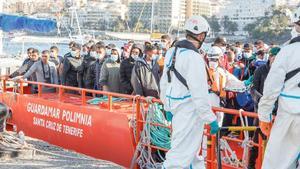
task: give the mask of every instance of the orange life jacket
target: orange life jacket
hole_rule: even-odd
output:
[[[220,73],[219,74],[219,84],[215,76],[215,71],[213,69],[209,68],[208,72],[209,78],[211,82],[209,82],[210,87],[211,87],[210,91],[216,94],[221,98],[226,98],[226,91],[224,89],[226,81],[226,77]]]

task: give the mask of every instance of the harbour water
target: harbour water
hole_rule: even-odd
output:
[[[49,41],[49,42],[42,43],[30,42],[13,42],[8,38],[4,38],[3,41],[3,53],[12,56],[16,56],[26,52],[27,48],[28,48],[32,47],[37,49],[40,51],[47,50],[51,49],[49,48],[54,45],[58,47],[60,51],[59,52],[60,55],[63,55],[67,53],[69,49],[68,48],[68,44],[56,44]],[[109,41],[105,40],[107,41],[102,41],[106,44],[113,43],[117,46],[119,47],[123,46],[124,43],[126,43],[126,41],[118,40],[120,41]]]

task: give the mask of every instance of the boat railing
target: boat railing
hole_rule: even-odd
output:
[[[108,106],[108,108],[111,112],[113,109],[113,97],[122,98],[130,100],[134,100],[138,105],[141,102],[147,102],[147,99],[143,97],[137,96],[118,93],[109,92],[97,90],[81,88],[77,87],[67,86],[62,85],[45,83],[32,81],[22,80],[15,81],[11,79],[6,78],[2,78],[2,89],[3,93],[8,91],[7,82],[13,82],[17,84],[18,89],[18,93],[21,95],[25,94],[24,90],[25,86],[36,85],[37,87],[37,97],[41,97],[43,93],[43,87],[53,88],[57,90],[54,91],[58,94],[58,98],[60,102],[61,100],[62,102],[65,91],[75,91],[79,93],[81,98],[81,102],[83,106],[87,104],[87,93],[98,95],[100,95],[107,96],[108,100],[107,102]],[[157,102],[161,103],[159,99],[154,99],[153,97],[153,102]]]
[[[144,127],[147,122],[143,119],[141,111],[142,111],[141,106],[143,103],[150,104],[149,102],[162,104],[159,99],[151,98],[151,100],[148,98],[137,96],[108,92],[96,90],[86,89],[75,87],[65,86],[61,85],[44,83],[29,81],[20,80],[14,83],[18,83],[19,91],[17,92],[21,95],[25,94],[24,91],[24,85],[27,84],[33,85],[37,85],[38,89],[37,97],[41,97],[43,93],[42,87],[55,88],[58,95],[59,100],[63,100],[63,95],[65,90],[70,90],[79,92],[81,95],[81,101],[83,105],[87,104],[87,98],[86,93],[89,93],[103,95],[108,97],[108,110],[111,111],[113,110],[113,97],[118,97],[128,99],[134,101],[135,105],[136,131],[136,135],[135,140],[136,146],[141,140],[141,133]],[[217,169],[217,163],[216,148],[217,138],[215,135],[211,135],[208,126],[206,126],[205,134],[207,137],[207,155],[206,160],[208,169]],[[258,115],[253,112],[249,112],[241,110],[227,109],[228,108],[213,107],[212,109],[214,113],[219,112],[223,112],[224,114],[228,114],[232,115],[252,118],[257,119]],[[258,143],[251,143],[251,146],[257,147],[259,151],[258,160],[257,159],[258,167],[262,165],[263,156],[264,148],[264,142],[260,134]],[[242,144],[244,140],[236,138],[232,138],[225,136],[221,136],[224,140],[237,143]],[[6,84],[9,81],[13,81],[12,79],[2,78],[2,92],[8,92]],[[146,146],[151,149],[165,151],[169,151],[167,149],[150,144],[145,144],[142,146]],[[171,126],[168,126],[156,123],[150,123],[150,125],[162,127],[171,129]],[[227,164],[221,164],[225,167],[234,168],[240,168],[238,167],[234,167]],[[241,128],[236,130],[242,131],[245,129]]]

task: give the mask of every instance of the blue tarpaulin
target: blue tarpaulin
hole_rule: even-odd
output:
[[[35,32],[49,32],[53,31],[57,28],[57,24],[56,21],[52,20],[32,18],[23,16],[10,15],[4,14],[0,14],[0,29],[1,29],[6,32],[10,32],[16,30],[21,30]]]

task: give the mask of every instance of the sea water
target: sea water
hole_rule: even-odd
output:
[[[8,39],[9,38],[4,38],[6,39],[3,39],[3,52],[11,56],[17,56],[21,54],[27,53],[27,51],[26,50],[31,47],[34,48],[38,49],[40,52],[44,50],[49,50],[51,46],[57,46],[59,49],[59,55],[63,56],[65,54],[69,52],[68,44],[55,44],[50,42],[40,43],[34,43],[32,42],[28,43],[28,42],[23,44],[22,42],[13,42]],[[116,45],[116,46],[120,48],[127,42],[125,41],[112,41],[104,40],[103,42],[106,44],[112,43]]]

